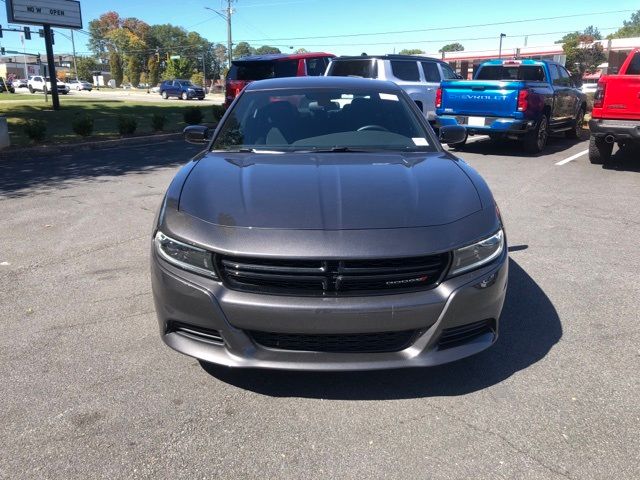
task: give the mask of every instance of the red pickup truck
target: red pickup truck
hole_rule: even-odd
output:
[[[605,75],[599,80],[597,90],[594,97],[594,105],[592,113],[592,118],[589,122],[590,131],[589,158],[592,164],[603,164],[610,160],[614,143],[618,144],[621,149],[627,149],[640,144],[640,48],[635,48],[628,56],[621,68],[619,74],[613,75]]]

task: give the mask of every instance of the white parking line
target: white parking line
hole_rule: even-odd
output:
[[[570,162],[588,153],[588,150],[585,150],[578,153],[560,161],[555,163],[555,165],[559,165],[560,166]]]

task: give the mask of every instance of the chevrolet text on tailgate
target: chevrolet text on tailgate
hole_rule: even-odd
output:
[[[482,64],[471,81],[451,80],[443,81],[436,95],[437,126],[460,124],[466,127],[468,135],[483,134],[495,138],[513,138],[521,140],[526,150],[533,153],[541,152],[544,148],[550,133],[564,131],[568,137],[577,138],[580,134],[586,109],[586,97],[575,85],[564,67],[554,62],[526,60],[492,60]]]
[[[594,107],[589,125],[591,132],[589,150],[590,161],[596,165],[610,161],[613,145],[616,141],[619,147],[624,150],[640,144],[640,49],[636,48],[628,56],[617,75],[606,75],[600,79],[594,99]]]

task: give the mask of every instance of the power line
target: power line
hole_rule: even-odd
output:
[[[433,27],[424,29],[404,30],[379,32],[361,33],[334,35],[328,35],[301,37],[273,38],[271,39],[266,38],[244,39],[238,41],[255,42],[269,40],[275,41],[296,40],[303,40],[352,37],[380,35],[428,32],[481,27],[505,25],[532,22],[589,16],[593,16],[617,13],[625,13],[635,11],[630,9],[621,10],[576,14],[559,16],[534,18],[479,24],[475,24],[444,27]]]

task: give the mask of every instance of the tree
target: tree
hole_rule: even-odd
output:
[[[399,54],[402,55],[417,55],[424,54],[425,52],[419,49],[402,49],[404,50],[400,50]]]
[[[142,71],[142,67],[140,63],[139,59],[137,55],[129,55],[126,67],[125,72],[130,82],[134,86],[138,86],[140,82],[140,79]]]
[[[600,43],[594,43],[593,37],[578,35],[564,42],[563,46],[563,50],[566,56],[566,61],[565,65],[575,80],[581,80],[586,72],[592,73],[597,69],[598,65],[606,61],[606,56]]]
[[[190,79],[193,84],[201,86],[204,86],[204,77],[202,73],[201,72],[197,72],[192,75]]]
[[[79,79],[87,81],[93,83],[93,72],[101,69],[97,61],[92,57],[78,57],[76,61],[78,76]]]
[[[305,48],[298,48],[295,52],[296,54],[309,53]]]
[[[449,44],[443,46],[439,51],[441,53],[449,52],[464,51],[464,46],[461,44],[457,42]]]
[[[271,54],[280,54],[281,52],[279,48],[266,45],[264,45],[255,50],[255,53],[260,55]]]
[[[155,55],[153,55],[148,59],[147,66],[148,73],[147,77],[148,79],[147,81],[153,86],[157,85],[160,80],[160,75],[159,64],[157,59]]]
[[[246,42],[239,42],[233,50],[233,58],[239,58],[245,56],[251,55],[255,53],[255,49]]]
[[[194,69],[190,60],[186,57],[182,57],[174,60],[169,60],[164,74],[164,79],[175,79],[173,78],[188,79],[194,73]]]
[[[615,32],[607,36],[607,38],[623,38],[640,37],[640,10],[639,10],[632,14],[629,21],[624,21],[622,25],[625,25]]]
[[[122,83],[124,74],[122,66],[122,60],[120,56],[117,52],[113,51],[109,57],[109,64],[110,68],[111,76],[116,82],[116,86],[120,86]]]

